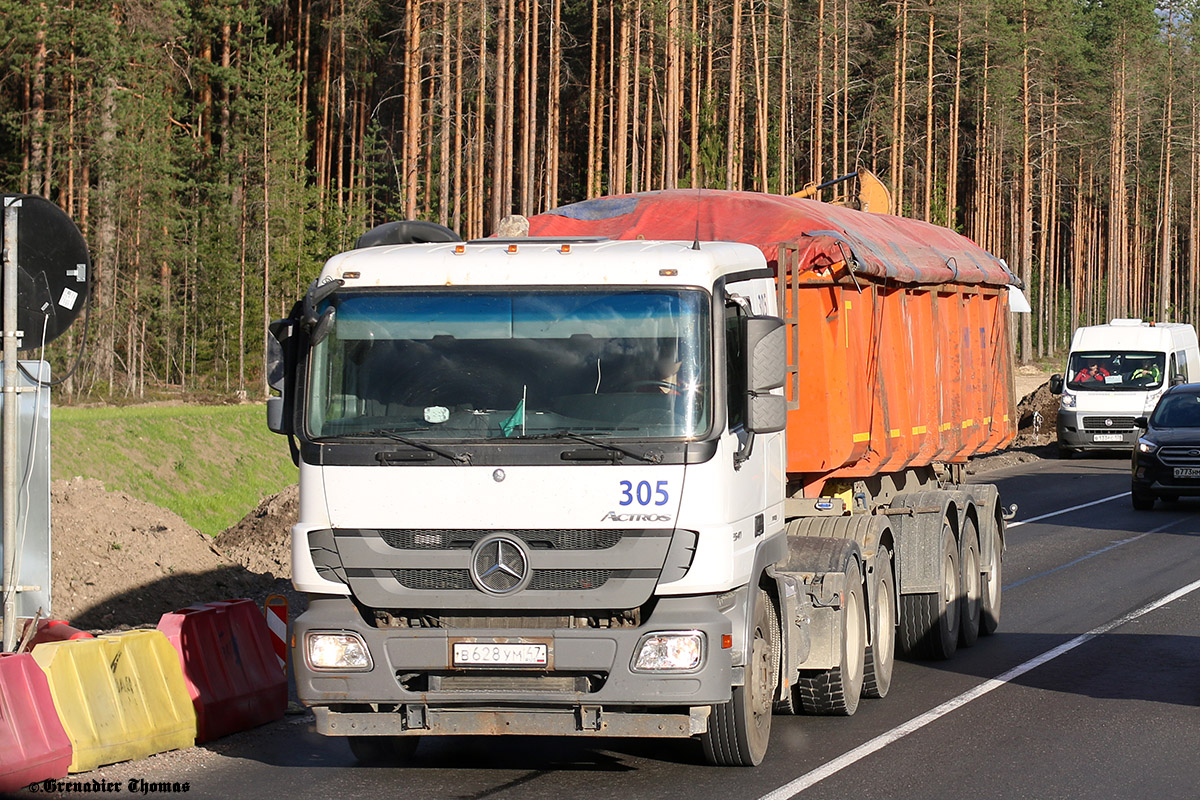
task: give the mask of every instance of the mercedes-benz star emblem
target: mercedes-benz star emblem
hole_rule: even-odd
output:
[[[518,590],[527,585],[530,575],[528,559],[523,544],[518,540],[505,534],[494,534],[479,541],[472,550],[470,573],[473,581],[480,590],[493,594],[507,594]]]

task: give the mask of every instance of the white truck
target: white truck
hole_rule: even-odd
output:
[[[1068,458],[1076,452],[1102,450],[1132,450],[1140,433],[1134,422],[1139,418],[1149,415],[1167,387],[1200,378],[1200,350],[1197,346],[1197,334],[1192,325],[1117,318],[1106,324],[1081,327],[1074,332],[1064,374],[1052,375],[1049,389],[1052,393],[1061,395],[1056,424],[1059,455]]]
[[[270,428],[288,436],[300,471],[300,522],[293,528],[292,578],[308,609],[293,622],[294,668],[299,699],[314,709],[318,732],[345,737],[360,760],[404,757],[422,737],[466,734],[699,737],[708,761],[721,765],[757,765],[765,757],[773,713],[853,714],[861,696],[884,697],[897,647],[946,658],[999,623],[1003,517],[995,486],[963,484],[959,467],[967,454],[1001,447],[1013,433],[1010,392],[999,375],[973,407],[960,387],[960,372],[974,364],[1007,367],[1007,273],[992,270],[997,261],[950,232],[923,225],[921,238],[945,236],[961,258],[991,259],[975,283],[931,267],[904,286],[888,279],[877,253],[846,226],[867,215],[829,208],[842,235],[808,234],[791,213],[792,243],[781,242],[773,261],[761,247],[729,241],[614,241],[585,236],[459,242],[449,230],[405,222],[402,230],[383,228],[331,259],[290,317],[272,324]],[[826,421],[824,429],[794,432],[807,411]],[[804,307],[809,297],[833,312],[813,322]],[[828,341],[801,341],[804,326],[819,324]],[[891,338],[889,324],[908,323],[910,336]],[[916,248],[906,257],[946,265]],[[787,201],[811,216],[813,201]]]

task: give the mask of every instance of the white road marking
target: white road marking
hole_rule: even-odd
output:
[[[1097,500],[1052,512],[1025,520],[1007,523],[1006,528],[1011,529],[1029,523],[1057,516],[1125,497],[1131,494],[1129,491],[1114,495]]]
[[[1119,618],[1104,624],[1024,663],[995,678],[991,679],[883,734],[763,796],[760,800],[785,800],[794,797],[812,786],[910,734],[915,732],[955,710],[1003,686],[1024,674],[1058,657],[1095,638],[1193,592],[1200,588],[1200,579]]]

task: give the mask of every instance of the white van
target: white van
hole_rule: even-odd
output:
[[[1109,324],[1077,328],[1073,337],[1065,375],[1053,375],[1049,386],[1052,392],[1062,394],[1057,420],[1057,436],[1060,456],[1067,457],[1077,450],[1131,450],[1140,434],[1133,421],[1149,414],[1166,388],[1175,384],[1200,380],[1200,350],[1195,329],[1190,324],[1144,322],[1140,319],[1114,319]]]

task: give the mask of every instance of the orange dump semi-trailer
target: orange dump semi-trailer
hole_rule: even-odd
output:
[[[809,498],[828,492],[827,483],[893,473],[938,462],[961,463],[971,456],[1004,448],[1015,434],[1007,288],[1020,283],[1003,262],[952,230],[915,220],[861,212],[816,201],[757,193],[709,190],[672,190],[601,198],[573,204],[530,218],[530,236],[603,236],[616,239],[738,241],[758,246],[776,273],[781,313],[788,324],[788,472]]]

